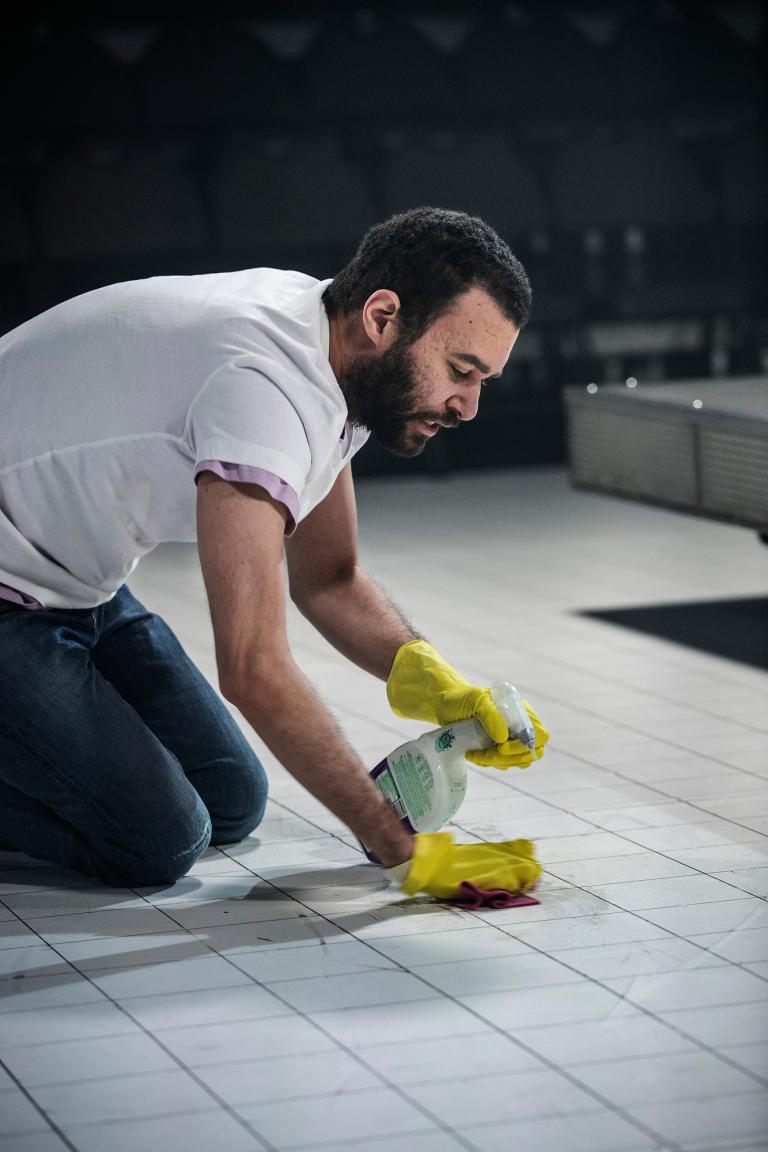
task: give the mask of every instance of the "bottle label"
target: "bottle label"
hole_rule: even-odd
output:
[[[430,813],[432,807],[434,784],[432,772],[428,762],[419,750],[406,747],[398,757],[390,761],[391,774],[406,813],[414,823]]]
[[[384,797],[394,810],[400,819],[407,818],[408,814],[402,799],[400,792],[389,767],[385,767],[374,779],[374,783],[378,786]]]
[[[440,752],[451,748],[455,742],[455,736],[453,732],[449,727],[441,732],[434,742],[435,751]]]

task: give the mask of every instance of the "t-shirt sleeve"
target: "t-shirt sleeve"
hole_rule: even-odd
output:
[[[311,458],[309,445],[302,421],[295,407],[276,383],[261,372],[245,365],[235,363],[227,365],[214,374],[194,399],[187,414],[186,437],[194,457],[196,478],[203,470],[211,470],[226,480],[258,484],[289,511],[285,534],[290,535],[298,523],[300,498],[310,469]]]

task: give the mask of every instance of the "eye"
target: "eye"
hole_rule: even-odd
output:
[[[472,371],[462,371],[458,369],[455,365],[451,364],[450,366],[455,378],[460,379],[466,379],[470,377]]]

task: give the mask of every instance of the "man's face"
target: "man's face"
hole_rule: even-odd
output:
[[[372,355],[362,356],[347,364],[339,377],[347,398],[350,420],[369,429],[375,438],[393,454],[408,457],[420,455],[429,439],[443,427],[453,428],[476,415],[480,390],[485,380],[500,375],[520,331],[484,290],[474,286],[453,301],[448,310],[436,319],[410,346],[401,335]]]

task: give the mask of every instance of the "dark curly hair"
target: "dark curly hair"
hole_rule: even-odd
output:
[[[484,289],[498,305],[507,318],[521,328],[528,320],[532,298],[531,287],[525,270],[506,244],[490,226],[481,219],[458,211],[432,207],[419,207],[394,216],[370,228],[361,241],[355,255],[326,288],[323,298],[328,315],[347,314],[361,307],[372,293],[383,288],[396,292],[401,302],[400,320],[404,335],[409,342],[417,339],[457,296],[475,285]]]

